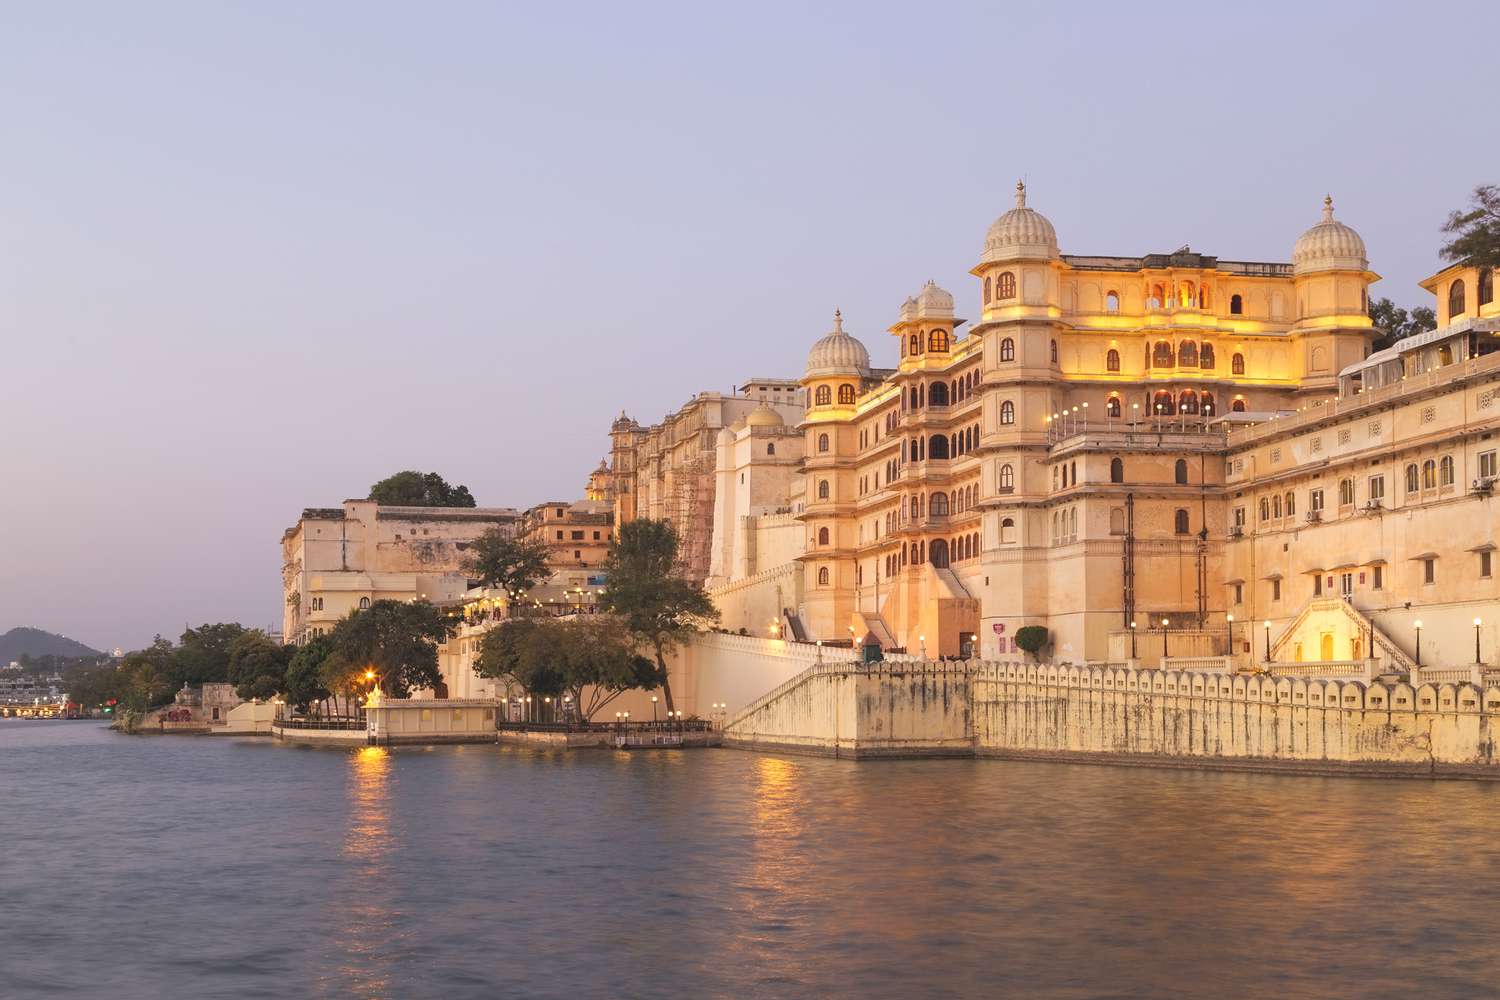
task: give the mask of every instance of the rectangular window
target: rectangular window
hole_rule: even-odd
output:
[[[1243,528],[1246,523],[1246,508],[1242,506],[1234,508],[1234,525]]]
[[[1435,558],[1428,558],[1423,560],[1424,584],[1433,584],[1435,581]]]
[[[1383,590],[1383,566],[1377,565],[1372,568],[1372,590]]]
[[[1281,581],[1278,579],[1271,581],[1272,599],[1274,601],[1279,601],[1281,598]]]
[[[1369,500],[1377,502],[1383,501],[1385,495],[1384,486],[1384,479],[1383,475],[1369,476],[1368,483],[1368,490]]]
[[[1314,596],[1318,596],[1322,594],[1322,575],[1320,573],[1314,577]]]
[[[1483,478],[1495,478],[1497,474],[1497,453],[1493,449],[1482,453],[1478,456],[1479,462],[1479,476]]]
[[[560,530],[556,532],[556,540],[563,540],[565,534]]]
[[[1479,552],[1480,562],[1480,569],[1479,574],[1481,578],[1490,578],[1492,575],[1492,552],[1488,551]]]
[[[571,536],[572,540],[583,540],[585,537],[585,532],[581,530],[576,530],[571,532]]]
[[[1345,596],[1351,595],[1353,590],[1353,574],[1347,572],[1340,575],[1340,592]]]
[[[1243,603],[1243,584],[1237,583],[1234,586],[1234,603],[1238,605]]]
[[[1324,507],[1324,491],[1321,489],[1315,489],[1310,492],[1310,499],[1309,506],[1311,511],[1321,511]]]

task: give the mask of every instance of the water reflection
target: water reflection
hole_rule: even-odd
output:
[[[400,914],[391,902],[393,873],[386,864],[393,846],[390,809],[392,758],[388,748],[366,747],[350,752],[347,779],[348,821],[343,854],[354,863],[352,892],[345,909],[332,926],[337,928],[333,939],[338,955],[338,976],[325,984],[327,995],[340,995],[349,992],[365,997],[389,996],[390,978],[390,953]]]

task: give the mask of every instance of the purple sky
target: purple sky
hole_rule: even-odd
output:
[[[796,375],[837,305],[880,364],[893,358],[885,331],[902,299],[933,277],[973,316],[978,292],[967,272],[1020,175],[1068,253],[1139,254],[1189,245],[1226,258],[1284,260],[1331,190],[1340,217],[1364,234],[1382,294],[1408,305],[1425,301],[1415,282],[1436,268],[1439,223],[1480,182],[1500,182],[1493,60],[1481,40],[1500,32],[1500,4],[1459,5],[1242,4],[1127,7],[856,5],[820,14],[774,4],[643,6],[334,4],[292,5],[125,4],[13,6],[0,33],[0,326],[5,394],[0,433],[0,628],[32,624],[102,647],[136,645],[206,620],[280,623],[279,536],[305,506],[336,504],[399,468],[437,470],[493,506],[578,496],[621,408],[650,423],[695,393],[754,375]]]

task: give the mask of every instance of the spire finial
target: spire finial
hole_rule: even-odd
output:
[[[1026,192],[1025,185],[1023,180],[1018,179],[1016,186],[1016,208],[1024,208],[1026,204]]]
[[[837,334],[843,334],[841,310],[836,308],[835,313],[835,325],[834,332]]]
[[[1326,194],[1323,204],[1323,221],[1327,222],[1333,220],[1333,201],[1330,194]]]

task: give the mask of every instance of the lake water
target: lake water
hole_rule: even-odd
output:
[[[229,738],[121,737],[93,723],[0,721],[0,994],[11,997],[774,997],[1493,996],[1500,980],[1500,910],[1494,889],[1500,786],[1479,783],[1337,779],[985,761],[846,762],[727,751],[542,753],[485,746],[416,749],[314,750]]]

